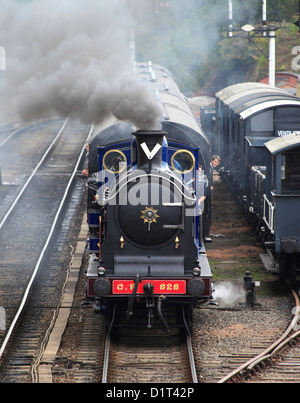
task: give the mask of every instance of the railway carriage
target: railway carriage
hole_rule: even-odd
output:
[[[296,286],[296,279],[300,272],[300,134],[295,133],[286,136],[277,138],[270,141],[265,144],[267,154],[265,170],[262,173],[262,168],[253,168],[253,174],[254,192],[256,199],[260,199],[260,205],[253,209],[253,214],[261,218],[261,224],[260,231],[267,235],[266,240],[267,254],[262,255],[262,259],[268,271],[279,274],[291,288]],[[257,186],[260,181],[262,186]]]
[[[264,240],[268,252],[261,257],[267,269],[271,272],[280,274],[290,286],[295,285],[296,277],[300,270],[300,251],[299,247],[300,233],[299,217],[300,205],[300,164],[299,152],[300,124],[300,99],[283,90],[258,83],[242,83],[224,89],[216,94],[215,151],[221,155],[224,167],[221,171],[222,178],[227,182],[255,228]]]
[[[163,106],[162,130],[136,130],[131,124],[116,122],[99,133],[90,144],[88,216],[90,232],[89,243],[91,256],[87,274],[87,296],[94,301],[94,310],[106,314],[108,324],[124,324],[124,312],[128,319],[134,316],[142,316],[142,323],[150,328],[156,323],[162,323],[166,331],[171,324],[191,327],[192,306],[209,301],[212,293],[211,273],[205,250],[204,236],[209,233],[210,217],[209,204],[206,198],[207,181],[205,177],[210,161],[210,145],[204,133],[192,114],[187,101],[179,91],[170,73],[164,67],[141,64],[136,66],[137,73],[149,82]],[[173,312],[176,319],[173,324]]]

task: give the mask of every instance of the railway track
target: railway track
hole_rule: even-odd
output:
[[[194,311],[194,330],[193,334],[195,350],[195,356],[199,377],[199,382],[208,383],[216,383],[243,364],[260,354],[282,336],[289,325],[292,310],[295,305],[292,294],[285,290],[278,277],[271,276],[266,272],[259,258],[262,249],[255,234],[251,232],[250,228],[243,214],[235,203],[230,193],[216,175],[214,187],[214,202],[212,236],[213,242],[207,246],[207,251],[214,276],[214,284],[218,298],[219,306],[203,307]],[[247,307],[243,288],[245,272],[250,270],[254,280],[260,281],[261,285],[256,291],[257,299],[254,308]],[[257,368],[265,373],[261,368],[266,364],[260,364]],[[255,381],[256,377],[252,377],[249,382]],[[242,378],[242,382],[246,382],[246,378]]]
[[[52,363],[52,382],[85,383],[83,382],[109,384],[138,383],[142,384],[169,383],[175,384],[182,383],[198,383],[193,351],[194,348],[192,338],[186,335],[185,329],[171,328],[169,335],[162,328],[155,327],[151,329],[134,325],[130,327],[114,327],[111,332],[105,330],[105,318],[101,315],[95,315],[90,305],[79,306],[82,300],[83,274],[85,264],[83,263],[70,317],[62,339],[58,344],[59,348],[55,359]]]
[[[145,330],[145,334],[139,330],[130,330],[127,336],[125,330],[118,329],[111,337],[109,350],[104,354],[105,335],[103,317],[92,315],[90,306],[84,307],[81,315],[79,306],[81,299],[80,292],[74,303],[72,322],[68,326],[52,371],[54,382],[114,382],[165,383],[180,382],[184,379],[191,379],[191,375],[179,375],[177,369],[172,372],[176,361],[181,359],[171,355],[175,350],[177,355],[180,349],[184,357],[181,362],[181,367],[187,368],[187,356],[184,335],[175,334],[173,346],[166,344],[171,343],[163,332],[153,333],[154,341],[152,346],[149,330]],[[218,382],[234,369],[260,354],[280,337],[287,327],[293,301],[278,288],[276,295],[269,298],[258,296],[258,304],[251,310],[237,304],[233,307],[203,307],[195,310],[192,339],[198,382]],[[230,236],[219,239],[225,244],[226,255],[221,256],[224,273],[232,265],[237,269],[242,264],[244,276],[244,264],[251,262],[253,269],[257,266],[260,257],[255,258],[253,251],[260,249],[249,244],[249,238],[246,234],[245,224],[240,221],[240,216],[235,214],[233,227],[226,225]],[[233,249],[231,242],[236,246],[236,240],[231,238],[233,228],[240,241],[239,248]],[[279,287],[274,279],[267,275],[270,289]],[[222,217],[224,210],[224,194],[220,194]],[[293,364],[293,369],[297,369],[294,358],[288,357]],[[259,381],[259,377],[253,376],[249,382]],[[106,368],[103,375],[101,370],[104,360]],[[251,243],[255,244],[255,237],[250,235]],[[244,258],[245,250],[249,251],[249,257]],[[214,248],[219,249],[216,237]],[[228,216],[224,215],[225,222],[229,221]],[[170,356],[165,359],[162,353]],[[280,364],[281,372],[284,365]],[[166,337],[167,341],[161,341]],[[247,382],[246,378],[241,382]]]
[[[112,334],[107,334],[102,379],[102,383],[197,383],[197,378],[193,354],[191,339],[183,329],[172,329],[167,336],[162,330],[156,329],[156,330],[128,328],[119,328],[114,330]]]
[[[283,287],[278,277],[271,276],[266,273],[260,261],[259,256],[261,249],[255,234],[251,233],[250,228],[241,212],[234,202],[231,195],[220,180],[216,177],[215,185],[213,233],[217,234],[208,248],[208,252],[213,272],[221,276],[214,281],[216,290],[219,285],[223,285],[223,290],[232,290],[229,300],[219,300],[219,307],[207,307],[195,312],[194,324],[196,337],[201,348],[197,348],[196,359],[199,366],[200,380],[204,382],[273,382],[286,377],[291,380],[293,370],[297,374],[297,354],[295,346],[295,357],[289,344],[285,346],[288,359],[285,365],[282,353],[278,354],[278,350],[271,356],[248,369],[242,367],[248,362],[250,366],[256,361],[256,357],[263,357],[272,353],[272,347],[266,355],[265,350],[271,346],[285,334],[290,325],[293,310],[296,304],[293,295]],[[257,289],[257,302],[252,309],[245,307],[245,297],[234,302],[231,298],[243,290],[243,279],[246,270],[250,270],[254,280],[260,280],[262,286]],[[228,376],[239,368],[243,374]],[[199,327],[197,322],[201,319],[205,326]],[[278,378],[275,373],[278,364]],[[289,366],[289,360],[293,367]]]
[[[286,330],[275,342],[270,345],[259,354],[244,363],[221,379],[218,383],[225,383],[231,381],[238,381],[249,378],[259,369],[260,372],[265,362],[270,364],[274,361],[279,358],[281,353],[289,344],[300,336],[300,331],[294,331],[295,328],[299,320],[300,314],[300,306],[298,294],[292,289],[292,293],[295,299],[295,309],[293,318]],[[295,357],[299,357],[299,348],[294,356],[291,352],[289,353],[293,355],[287,361],[286,367],[291,366],[300,366],[300,362]],[[289,381],[293,380],[295,382],[299,382],[299,372],[296,370],[294,378],[289,377]],[[269,381],[268,377],[264,377],[265,381]],[[283,367],[286,365],[281,363],[279,366]]]
[[[21,183],[5,198],[10,198],[13,193],[14,201],[5,213],[1,212],[0,233],[1,257],[0,305],[5,311],[6,327],[0,333],[0,358],[2,366],[5,366],[5,379],[17,379],[22,382],[28,382],[28,368],[35,356],[45,326],[52,317],[52,311],[57,302],[57,292],[61,286],[65,273],[64,267],[72,254],[70,244],[75,241],[69,232],[78,220],[79,205],[82,211],[82,199],[85,185],[83,180],[77,182],[76,175],[84,150],[84,145],[92,130],[71,120],[64,121],[55,137],[48,126],[44,137],[40,127],[31,131],[23,142],[27,150],[26,156],[30,156],[35,149],[35,161],[39,153],[41,156],[37,164],[27,159],[21,153],[25,150],[9,142],[5,144],[6,151],[0,150],[4,154],[3,161],[8,154],[9,148],[13,148],[15,152],[14,164],[19,166],[14,172],[19,172]],[[20,323],[27,311],[29,296],[32,312],[27,316],[20,334],[16,329],[20,327]],[[39,139],[43,137],[43,141],[32,144],[29,137]],[[14,136],[11,141],[16,141],[19,146],[21,141]],[[54,139],[45,149],[45,145],[49,139]],[[40,319],[44,324],[39,328]],[[17,342],[18,348],[12,353]],[[38,277],[38,287],[35,286]],[[33,164],[35,169],[30,170]],[[51,253],[47,253],[51,247]]]
[[[266,366],[262,369],[260,368],[256,373],[251,376],[250,380],[246,380],[246,382],[257,383],[299,383],[300,375],[300,355],[299,340],[294,340],[291,345],[286,347],[286,351],[283,350],[279,355],[278,359],[272,361],[272,365]]]
[[[53,382],[103,382],[137,382],[144,383],[151,379],[153,383],[164,382],[172,383],[176,377],[169,373],[165,375],[167,366],[157,374],[154,367],[159,366],[157,356],[162,355],[160,342],[156,342],[151,348],[151,341],[147,340],[150,334],[148,329],[139,343],[138,334],[141,330],[131,331],[131,337],[118,333],[112,337],[112,350],[112,354],[106,353],[106,374],[103,379],[101,374],[104,358],[105,331],[103,317],[93,315],[89,306],[79,309],[82,301],[82,291],[86,285],[82,284],[78,289],[69,323],[67,327],[57,356],[52,368]],[[237,305],[233,307],[202,307],[194,311],[194,322],[192,339],[198,382],[217,382],[233,369],[262,352],[266,347],[279,337],[286,327],[291,310],[292,302],[279,289],[279,294],[275,297],[263,299],[259,296],[257,306],[253,309],[247,309]],[[237,271],[239,266],[250,263],[244,258],[244,251],[248,249],[253,270],[256,266],[259,259],[254,257],[253,250],[259,249],[250,245],[244,224],[236,212],[232,228],[228,215],[224,214],[224,203],[229,204],[223,193],[219,193],[221,212],[225,222],[230,224],[226,226],[230,236],[216,239],[211,246],[219,251],[219,241],[225,244],[226,257],[221,255],[222,266],[225,266],[224,272],[233,265]],[[233,233],[233,228],[239,239],[241,246],[235,250],[231,243],[237,244],[236,239],[231,237]],[[186,350],[183,335],[175,350]],[[153,361],[148,357],[146,352],[152,348]],[[174,363],[170,347],[168,363]],[[83,282],[85,268],[82,266],[81,282]],[[162,331],[157,337],[167,337]],[[187,367],[186,352],[183,366]],[[139,360],[141,360],[145,368],[140,368]],[[250,235],[251,243],[255,241],[253,235]],[[242,230],[242,240],[239,231],[239,224]],[[232,221],[232,209],[237,209],[234,205],[230,211]],[[191,375],[185,375],[187,379],[191,379]],[[215,227],[222,228],[218,222]],[[273,287],[273,279],[269,287]],[[162,353],[167,353],[166,347]],[[213,266],[217,264],[215,260]]]
[[[89,382],[138,382],[167,383],[192,381],[192,374],[185,372],[177,375],[175,363],[180,361],[174,351],[182,350],[181,367],[187,368],[189,360],[186,345],[185,334],[175,333],[173,342],[162,332],[156,335],[161,342],[153,341],[153,356],[146,357],[145,351],[152,350],[149,330],[138,339],[137,331],[129,330],[128,336],[123,330],[111,335],[111,346],[107,368],[107,376],[102,379],[101,370],[104,358],[104,346],[105,340],[104,321],[101,316],[95,316],[90,306],[82,306],[84,283],[84,267],[82,267],[77,294],[71,311],[69,324],[66,330],[57,355],[51,365],[53,382],[74,382],[78,383]],[[273,305],[259,305],[252,310],[240,308],[204,307],[194,312],[194,330],[192,336],[198,380],[202,382],[217,382],[235,368],[259,354],[280,335],[281,329],[285,329],[290,311],[288,304],[279,295]],[[225,253],[221,251],[220,259],[225,267],[232,265],[236,268],[247,261],[237,254],[249,249],[248,259],[256,266],[254,254],[259,248],[248,244],[245,230],[237,217],[233,227],[228,228],[228,218],[225,217],[226,228],[239,234],[239,241],[245,240],[246,246],[240,245],[234,249],[227,236],[219,239],[226,244]],[[48,316],[48,326],[58,302],[53,297],[57,292],[56,280],[48,284],[49,294],[44,294],[42,289],[30,305],[38,316]],[[18,359],[20,364],[14,364],[17,369],[15,377],[20,380],[19,370],[23,369],[24,381],[31,382],[31,378],[28,374],[31,365],[36,359],[36,350],[34,345],[31,353],[20,351]],[[73,252],[69,248],[68,259],[63,263],[57,255],[49,264],[49,269],[43,271],[46,279],[48,270],[52,270],[50,278],[65,275],[65,270],[61,270],[61,265],[68,266]],[[23,322],[33,344],[40,345],[42,336],[28,325],[30,318],[27,317],[28,308]],[[297,361],[288,352],[291,366],[297,369]],[[65,219],[65,228],[74,220],[75,213]],[[224,195],[220,196],[222,208],[220,214],[224,215]],[[40,366],[41,370],[49,364],[45,359]],[[204,374],[203,369],[208,366],[211,375]],[[203,342],[203,333],[207,332],[210,336]],[[67,235],[59,248],[65,248]],[[278,368],[285,368],[278,358]],[[236,344],[242,346],[239,351],[233,348]],[[168,353],[169,357],[165,359],[161,353]],[[251,378],[251,382],[255,380],[260,381],[257,376]],[[213,344],[209,344],[214,338],[218,340]],[[13,364],[8,371],[13,374]],[[155,373],[155,367],[159,365],[159,371]],[[223,232],[218,222],[218,231]],[[67,305],[61,311],[71,308]],[[230,348],[226,349],[228,343],[231,343]],[[232,251],[237,255],[232,257]],[[42,338],[47,330],[46,326]],[[261,324],[266,326],[260,329]]]

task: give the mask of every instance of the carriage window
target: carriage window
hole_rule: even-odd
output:
[[[192,171],[195,165],[195,158],[193,154],[189,151],[185,150],[179,150],[173,154],[171,161],[171,164],[174,170],[180,173],[180,174],[184,174],[188,173]]]
[[[251,118],[251,132],[273,132],[274,128],[274,125],[273,110],[271,110],[258,114]]]
[[[105,169],[106,170],[110,173],[117,174],[121,173],[127,166],[127,161],[126,157],[124,153],[118,150],[110,150],[104,155],[103,160],[103,165]]]
[[[300,194],[300,148],[296,148],[283,154],[282,157],[281,169],[282,189],[282,193],[287,194]]]

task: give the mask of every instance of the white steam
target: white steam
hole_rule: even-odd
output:
[[[51,114],[63,116],[75,114],[85,123],[99,123],[110,113],[122,120],[132,121],[139,129],[156,128],[162,114],[161,107],[151,90],[132,74],[129,59],[128,32],[132,23],[126,0],[34,0],[20,3],[15,0],[1,0],[0,27],[1,45],[5,47],[7,56],[7,93],[4,99],[5,105],[15,110],[22,119],[29,120],[47,117]]]
[[[245,302],[245,297],[246,295],[243,286],[234,284],[229,282],[223,282],[219,284],[215,284],[214,289],[214,298],[222,305],[231,306],[237,303],[240,303]]]

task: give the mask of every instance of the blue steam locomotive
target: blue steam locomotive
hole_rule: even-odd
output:
[[[212,294],[211,272],[205,249],[204,238],[209,232],[211,210],[206,177],[210,161],[210,143],[192,113],[187,101],[180,92],[171,75],[164,67],[147,64],[137,64],[136,71],[152,87],[163,107],[162,130],[137,130],[129,123],[113,122],[101,131],[91,142],[89,148],[88,212],[90,260],[87,275],[87,297],[94,301],[94,310],[105,314],[108,326],[127,325],[130,318],[135,318],[148,328],[162,324],[167,331],[173,325],[191,328],[193,307],[208,301]]]

